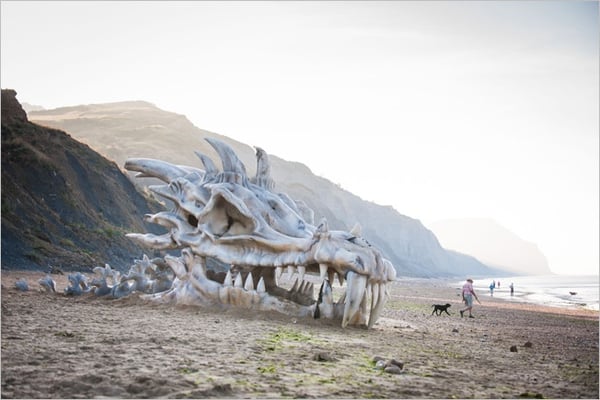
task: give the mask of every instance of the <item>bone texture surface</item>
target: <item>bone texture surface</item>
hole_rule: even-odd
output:
[[[361,325],[372,327],[380,316],[387,299],[387,286],[395,280],[395,267],[360,235],[360,228],[357,224],[351,231],[331,230],[324,218],[316,227],[312,222],[313,212],[303,203],[275,191],[267,152],[256,147],[257,165],[256,177],[248,177],[245,166],[229,146],[214,138],[205,138],[221,158],[222,169],[205,154],[196,153],[204,168],[176,165],[160,160],[136,158],[126,160],[125,169],[137,172],[139,177],[154,177],[163,183],[149,186],[150,190],[172,205],[172,209],[145,216],[146,221],[162,226],[166,232],[159,235],[148,233],[130,233],[128,237],[153,250],[179,250],[179,256],[167,255],[161,260],[144,258],[120,282],[130,282],[127,289],[150,293],[144,297],[157,301],[217,308],[238,307],[263,311],[275,311],[298,317],[308,316],[339,320],[342,326]],[[159,264],[170,270],[174,278],[161,291],[148,288],[147,269]],[[332,285],[335,276],[346,290],[335,300]],[[281,286],[282,276],[294,283],[290,289]],[[99,271],[106,281],[109,271]],[[306,278],[310,275],[316,276],[312,281]]]

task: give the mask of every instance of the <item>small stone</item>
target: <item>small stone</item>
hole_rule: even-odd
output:
[[[387,362],[384,360],[378,360],[376,363],[375,368],[378,369],[382,369],[386,368]]]
[[[401,361],[398,361],[394,359],[391,359],[388,363],[389,366],[396,366],[400,368],[401,369],[403,369],[404,365],[405,364]]]
[[[529,341],[527,341],[524,345],[524,347],[529,348],[530,348],[534,345]]]
[[[456,328],[453,328],[452,331],[453,333],[457,333],[460,331]]]
[[[517,346],[514,345],[510,347],[510,351],[512,352],[516,352],[518,351]]]
[[[396,365],[390,365],[384,369],[384,372],[391,374],[402,374],[402,369]]]
[[[386,360],[383,357],[379,356],[374,356],[372,360],[372,361],[376,363],[377,362],[381,360]]]
[[[313,356],[313,360],[321,362],[326,361],[337,361],[337,359],[329,354],[330,353],[323,352],[319,352]]]
[[[15,288],[21,291],[28,291],[29,289],[27,281],[24,279],[22,278],[15,282]]]

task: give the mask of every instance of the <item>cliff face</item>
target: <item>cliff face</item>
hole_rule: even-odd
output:
[[[286,193],[292,198],[303,201],[314,210],[317,223],[323,217],[327,218],[330,228],[350,230],[357,221],[361,224],[363,237],[384,251],[384,256],[393,262],[400,276],[427,277],[477,275],[490,275],[495,272],[472,257],[448,252],[442,248],[434,235],[417,220],[402,215],[392,208],[365,201],[325,179],[315,176],[305,165],[295,162],[289,162],[270,154],[271,172],[276,184],[275,190]],[[219,157],[203,138],[213,137],[228,143],[236,152],[245,165],[250,176],[256,171],[256,159],[254,151],[250,146],[217,134],[199,129],[183,116],[161,110],[146,102],[137,101],[61,108],[53,110],[30,112],[30,118],[40,124],[65,130],[78,139],[121,166],[128,157],[156,158],[174,163],[202,167],[194,151],[206,154],[218,163]],[[258,144],[268,152],[268,143]],[[148,184],[138,179],[135,184]]]
[[[1,119],[2,123],[6,123],[27,122],[27,114],[16,99],[16,91],[11,89],[3,89],[1,92]]]
[[[39,126],[27,120],[27,116],[17,100],[15,90],[2,90],[2,112],[1,131],[2,149],[1,232],[2,256],[1,261],[3,269],[35,269],[46,268],[49,264],[69,270],[80,270],[107,263],[116,268],[127,270],[135,258],[141,258],[143,250],[124,236],[127,232],[143,229],[157,230],[143,224],[143,215],[158,208],[141,195],[114,163],[107,160],[86,146],[74,140],[64,132]]]

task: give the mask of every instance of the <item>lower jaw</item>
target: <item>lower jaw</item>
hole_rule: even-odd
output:
[[[294,317],[311,317],[329,319],[341,319],[341,326],[356,325],[364,325],[368,315],[367,327],[371,328],[377,320],[385,303],[386,284],[369,284],[366,276],[348,270],[345,281],[346,285],[345,291],[337,302],[334,302],[332,289],[329,281],[321,271],[322,283],[317,302],[313,300],[313,286],[302,280],[296,282],[291,290],[287,291],[275,284],[276,280],[268,277],[269,285],[268,288],[262,275],[256,284],[250,271],[242,279],[242,274],[238,272],[234,279],[230,269],[221,283],[208,278],[205,258],[195,256],[191,251],[184,250],[181,257],[166,256],[165,260],[177,277],[168,291],[144,297],[158,301],[220,309],[237,308],[267,312],[274,311]],[[368,294],[371,298],[370,313],[368,307]],[[266,271],[257,270],[261,274]]]
[[[260,285],[257,289],[224,285],[202,276],[189,276],[183,279],[176,278],[170,290],[159,293],[140,295],[144,299],[164,303],[193,306],[197,306],[218,311],[232,309],[250,310],[264,313],[275,312],[296,318],[318,318],[330,321],[343,321],[345,295],[335,303],[331,294],[322,299],[320,303],[316,301],[309,305],[303,305],[266,292]],[[366,319],[363,313],[359,312],[348,324],[355,326],[366,326]],[[277,287],[275,291],[286,291],[282,287]]]

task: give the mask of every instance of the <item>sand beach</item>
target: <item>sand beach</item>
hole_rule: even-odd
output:
[[[382,317],[373,329],[345,328],[318,320],[293,318],[285,315],[229,311],[222,313],[195,307],[158,305],[134,296],[114,300],[87,295],[76,297],[40,292],[37,280],[45,275],[41,272],[1,271],[1,398],[374,398],[599,398],[598,312],[553,308],[500,300],[481,294],[482,305],[475,304],[474,319],[461,318],[459,290],[440,280],[401,280],[390,290],[390,299]],[[375,357],[398,361],[404,366],[399,374],[387,373],[376,367]],[[451,303],[450,315],[431,316],[433,303]],[[30,291],[18,291],[13,284],[20,278],[28,279]],[[60,292],[67,286],[66,275],[53,275]]]

